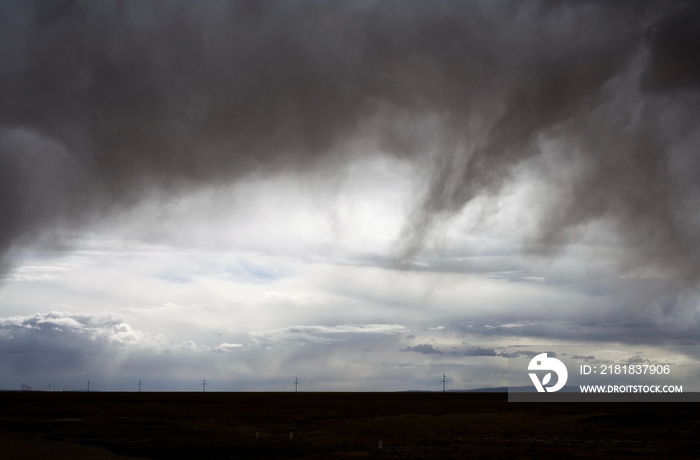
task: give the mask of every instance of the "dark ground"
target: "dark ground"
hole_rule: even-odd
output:
[[[700,458],[700,403],[507,403],[507,394],[467,393],[300,393],[296,396],[288,393],[117,393],[0,392],[0,458],[121,459],[132,457],[155,459],[224,459],[267,458],[271,459],[400,458],[606,458]],[[383,440],[384,449],[378,450],[378,440]]]

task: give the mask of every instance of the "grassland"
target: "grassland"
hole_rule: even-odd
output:
[[[466,393],[324,393],[203,393],[118,393],[0,392],[0,449],[2,458],[109,459],[141,458],[156,459],[232,459],[453,458],[624,458],[654,457],[667,458],[700,458],[700,404],[672,403],[508,403],[506,394]]]

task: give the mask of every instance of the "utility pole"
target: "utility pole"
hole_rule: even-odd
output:
[[[90,380],[88,380],[87,383],[87,392],[91,391],[90,390]]]
[[[298,387],[299,381],[297,377],[295,377],[295,398],[298,392]]]
[[[48,388],[49,393],[51,390],[51,383],[49,383]]]
[[[446,391],[446,376],[447,375],[443,374],[442,385],[443,383],[443,395]]]
[[[206,386],[206,381],[204,378],[202,385],[203,389],[203,392],[205,392]]]
[[[138,392],[141,392],[142,381],[140,380],[139,379],[138,386]]]

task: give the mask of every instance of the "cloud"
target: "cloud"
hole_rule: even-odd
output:
[[[295,305],[306,305],[312,303],[312,299],[308,295],[300,294],[295,294],[281,293],[277,291],[269,291],[264,294],[264,299],[272,301],[278,301]]]
[[[661,344],[669,342],[686,343],[694,343],[698,326],[694,316],[689,317],[684,327],[673,321],[669,324],[665,324],[665,318],[649,314],[647,310],[617,312],[611,313],[605,308],[602,313],[584,321],[574,320],[553,321],[546,318],[540,318],[509,327],[503,327],[496,323],[489,324],[482,320],[473,322],[467,326],[456,324],[448,328],[448,333],[468,337],[474,337],[480,340],[500,340],[518,338],[524,338],[535,343],[542,340],[558,342],[563,341],[570,343],[607,342],[613,337],[616,342],[631,344]],[[610,319],[614,315],[616,320]]]
[[[35,282],[38,281],[58,281],[62,279],[61,273],[69,271],[69,268],[64,266],[40,266],[26,265],[16,269],[15,271],[5,278],[5,281]]]
[[[622,269],[673,273],[674,279],[694,283],[698,274],[697,225],[686,217],[699,193],[692,176],[700,167],[694,155],[700,112],[688,96],[698,90],[697,28],[700,7],[690,2],[592,4],[576,2],[515,3],[445,2],[439,5],[420,2],[343,3],[307,2],[141,4],[137,2],[15,2],[2,5],[3,41],[18,45],[0,52],[3,75],[0,81],[0,213],[0,251],[29,243],[59,227],[80,228],[117,210],[130,208],[152,194],[176,197],[206,185],[231,183],[256,174],[317,174],[333,182],[332,165],[355,161],[372,151],[411,164],[425,187],[417,193],[401,239],[401,253],[407,260],[419,253],[435,225],[460,211],[477,197],[498,195],[524,171],[539,177],[551,192],[532,209],[539,227],[527,244],[531,253],[556,254],[589,224],[607,220],[620,240]],[[267,273],[250,272],[260,282],[266,282]]]
[[[596,359],[595,356],[591,355],[589,355],[587,356],[574,354],[570,356],[570,359],[585,360],[592,360]]]
[[[190,340],[191,341],[186,341],[181,343],[173,344],[163,348],[162,351],[164,353],[185,353],[196,352],[201,351],[201,347],[196,344],[195,342]]]
[[[530,358],[542,353],[541,351],[523,350],[515,350],[511,351],[509,350],[507,351],[502,351],[498,353],[498,357],[499,356],[506,358],[517,358],[522,356]],[[556,357],[556,353],[552,351],[546,351],[547,355],[550,357]]]
[[[283,329],[291,333],[316,334],[320,335],[353,333],[351,334],[394,334],[406,332],[406,327],[396,324],[345,324],[347,325],[327,326],[293,326]]]
[[[652,362],[650,360],[643,357],[643,352],[638,352],[631,356],[625,360],[624,361],[625,364],[643,364]]]
[[[257,338],[275,341],[285,340],[298,341],[305,341],[323,343],[328,343],[336,341],[347,341],[351,336],[360,337],[363,335],[370,334],[393,335],[407,332],[406,327],[396,324],[344,324],[346,325],[326,326],[315,325],[303,326],[291,326],[269,331],[260,331],[252,332],[251,335]]]
[[[223,343],[211,349],[213,352],[222,353],[230,352],[235,350],[236,349],[241,348],[244,346],[242,344],[234,343]]]
[[[89,368],[106,368],[110,366],[117,366],[121,355],[127,352],[142,350],[159,351],[166,343],[163,337],[154,337],[135,330],[123,319],[107,315],[91,315],[52,311],[26,316],[17,316],[0,319],[0,367],[7,376],[13,376],[31,373],[52,374],[57,376],[78,374]]]
[[[202,348],[192,341],[177,343],[170,341],[163,335],[152,335],[133,329],[126,319],[107,314],[87,314],[52,311],[47,313],[37,313],[33,315],[0,318],[0,365],[18,370],[35,370],[40,369],[44,372],[53,372],[60,374],[71,371],[79,371],[91,367],[116,366],[124,356],[136,353],[149,353],[153,354],[197,352]]]
[[[668,14],[658,21],[650,31],[650,37],[651,59],[647,67],[642,81],[647,90],[665,91],[697,89],[700,84],[700,53],[697,48],[700,43],[700,34],[697,29],[700,24],[700,10],[691,2],[679,3],[678,8],[670,9]]]
[[[18,340],[23,339],[28,335],[44,335],[49,337],[58,332],[60,336],[83,337],[92,341],[102,341],[122,344],[137,345],[151,345],[155,342],[149,337],[132,329],[130,325],[123,319],[107,315],[92,315],[53,311],[46,313],[38,313],[27,316],[17,316],[5,318],[0,318],[0,329],[2,336],[10,340]]]
[[[442,354],[442,351],[435,348],[430,344],[421,344],[413,346],[409,346],[399,351],[406,352],[415,352],[423,354]]]
[[[463,356],[498,356],[498,353],[492,348],[473,347],[463,352]]]
[[[16,379],[38,382],[54,382],[56,389],[60,383],[70,388],[82,380],[92,379],[96,389],[118,388],[134,379],[149,381],[151,389],[183,388],[193,373],[219,376],[220,363],[212,360],[211,356],[229,352],[242,345],[234,343],[225,343],[212,347],[197,344],[194,340],[174,341],[163,335],[153,335],[133,328],[127,319],[108,314],[89,314],[54,311],[30,315],[0,318],[0,388],[14,388]],[[209,350],[217,353],[202,353]]]

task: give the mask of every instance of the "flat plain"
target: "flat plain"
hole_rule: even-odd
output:
[[[0,392],[0,457],[10,459],[176,459],[238,459],[447,458],[651,458],[700,458],[700,403],[509,403],[504,393],[289,393],[223,392],[194,393],[17,392]]]

